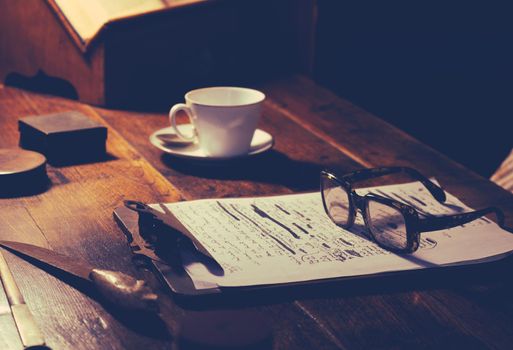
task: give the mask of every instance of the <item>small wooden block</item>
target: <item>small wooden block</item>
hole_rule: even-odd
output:
[[[0,195],[20,195],[40,189],[48,184],[48,178],[46,172],[46,158],[40,153],[18,149],[0,149]]]
[[[90,119],[86,116],[77,112],[71,111],[62,113],[40,116],[31,116],[20,119],[18,123],[20,134],[20,146],[24,148],[37,151],[45,154],[51,164],[71,164],[84,162],[98,160],[105,156],[106,151],[105,146],[107,135],[107,128],[101,124]]]

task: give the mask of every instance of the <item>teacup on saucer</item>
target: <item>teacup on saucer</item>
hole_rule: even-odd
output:
[[[184,140],[198,140],[199,145],[212,157],[221,158],[245,156],[250,150],[251,144],[261,113],[263,103],[266,95],[257,90],[243,87],[223,86],[196,89],[188,92],[184,95],[185,103],[178,103],[172,106],[169,112],[169,120],[176,136]],[[176,117],[181,112],[186,113],[194,129],[189,133],[184,133],[178,126]]]
[[[205,150],[201,148],[197,140],[187,143],[177,142],[175,137],[175,133],[172,127],[167,127],[156,131],[149,137],[150,143],[162,151],[176,157],[180,158],[202,160],[226,160],[250,156],[256,155],[264,152],[272,148],[274,144],[274,139],[272,135],[260,129],[256,129],[252,138],[250,148],[247,154],[235,156],[210,156]],[[185,133],[189,133],[193,131],[193,126],[190,124],[183,124],[178,127]]]

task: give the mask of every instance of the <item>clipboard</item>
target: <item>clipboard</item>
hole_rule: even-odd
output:
[[[177,295],[184,296],[196,296],[217,294],[221,293],[221,288],[200,289],[196,289],[192,280],[177,260],[173,263],[165,263],[157,260],[151,259],[146,256],[141,254],[141,250],[145,249],[154,250],[146,241],[141,234],[140,214],[125,207],[119,207],[114,210],[113,215],[116,222],[125,235],[132,252],[136,258],[143,259],[145,264],[149,266],[154,270],[155,274],[164,285],[168,287],[171,292]]]
[[[119,207],[114,210],[113,215],[116,222],[125,235],[130,248],[136,259],[144,259],[144,264],[152,269],[157,277],[174,295],[185,298],[194,297],[210,297],[252,293],[264,294],[269,291],[276,297],[279,290],[285,295],[290,295],[290,291],[298,292],[302,294],[308,294],[308,290],[312,287],[315,294],[329,285],[333,286],[334,282],[344,282],[358,280],[362,280],[369,281],[372,275],[335,278],[330,279],[263,285],[254,286],[228,287],[220,287],[205,289],[196,289],[192,280],[181,264],[166,263],[151,259],[146,256],[141,254],[141,250],[146,249],[154,250],[150,245],[146,245],[146,242],[141,233],[142,226],[140,220],[140,214],[125,207]],[[375,274],[376,277],[383,277],[389,273],[384,274]]]
[[[253,294],[263,298],[267,296],[273,299],[280,298],[280,295],[287,298],[302,297],[336,296],[380,292],[384,290],[409,289],[417,287],[424,288],[432,288],[437,285],[444,286],[465,283],[485,282],[490,279],[495,282],[495,276],[503,276],[502,272],[510,271],[513,260],[513,256],[476,264],[433,267],[417,270],[409,270],[399,271],[307,281],[265,285],[233,287],[220,287],[205,289],[196,289],[192,280],[182,265],[162,262],[150,259],[140,254],[141,249],[153,249],[148,246],[144,246],[144,240],[141,235],[140,214],[125,207],[119,207],[114,210],[113,215],[115,220],[125,235],[134,257],[144,257],[146,266],[150,267],[161,282],[172,294],[178,297],[187,299],[192,298],[196,299],[203,297],[208,299],[226,297],[233,302],[233,296]]]

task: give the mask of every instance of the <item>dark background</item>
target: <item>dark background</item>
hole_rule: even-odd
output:
[[[314,75],[317,82],[413,135],[419,139],[486,177],[490,176],[512,148],[512,127],[513,109],[511,105],[513,74],[513,47],[512,12],[507,2],[481,1],[366,1],[318,0],[318,21],[316,58]]]
[[[314,70],[314,78],[318,83],[413,135],[420,140],[486,177],[492,174],[513,147],[512,129],[513,109],[510,101],[513,94],[513,14],[508,1],[423,1],[317,0],[318,10]],[[141,32],[138,20],[112,25],[104,39],[110,43],[107,47],[108,82],[114,82],[108,98],[124,102],[131,101],[142,109],[141,101],[154,108],[161,102],[165,111],[172,101],[181,101],[184,92],[198,86],[233,84],[248,85],[247,79],[265,79],[274,73],[267,67],[277,66],[287,74],[298,68],[292,64],[295,56],[294,45],[278,34],[288,34],[290,23],[283,17],[295,13],[294,0],[278,1],[227,2],[229,9],[236,3],[240,18],[217,16],[219,7],[205,7],[206,18],[212,20],[205,25],[213,29],[210,35],[204,35],[204,28],[187,27],[198,15],[194,9],[179,11],[172,18],[155,14]],[[43,77],[27,80],[13,76],[6,84],[77,98],[77,94],[67,82]],[[174,40],[143,40],[152,27],[155,33],[179,33]],[[175,50],[178,37],[181,44],[200,42],[195,46],[179,52]],[[153,57],[150,64],[140,64],[149,52],[159,52],[160,62]],[[175,99],[170,97],[170,80],[177,91]],[[266,50],[253,43],[266,41]],[[144,93],[129,87],[144,86]],[[239,34],[229,32],[237,27]],[[234,46],[233,42],[249,44]]]

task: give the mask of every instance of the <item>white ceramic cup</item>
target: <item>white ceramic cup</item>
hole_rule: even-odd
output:
[[[234,87],[210,87],[190,91],[185,96],[186,104],[180,103],[173,106],[170,110],[169,115],[170,123],[179,139],[186,141],[193,141],[197,138],[200,146],[209,155],[215,157],[229,157],[247,154],[261,113],[261,109],[265,96],[262,92],[248,88]],[[184,111],[189,117],[194,127],[194,133],[186,136],[176,125],[176,116],[179,111]]]

